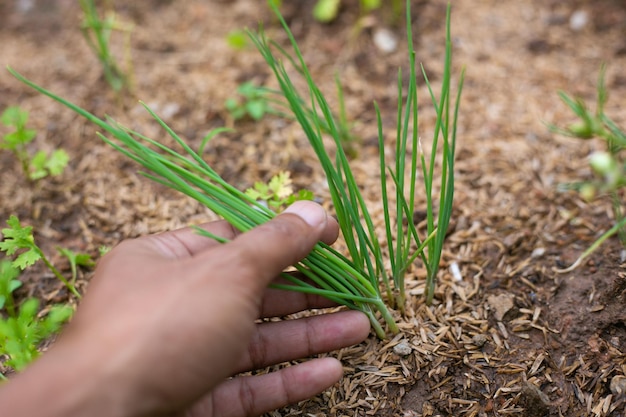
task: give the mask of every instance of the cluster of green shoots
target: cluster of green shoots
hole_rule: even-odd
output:
[[[100,62],[103,70],[104,76],[107,82],[115,92],[119,92],[125,88],[131,88],[131,77],[130,36],[133,29],[131,25],[123,23],[117,18],[110,5],[106,7],[107,10],[105,18],[101,18],[94,0],[78,0],[83,12],[83,20],[81,28],[84,37],[88,45]],[[124,35],[124,39],[125,61],[126,69],[122,69],[111,50],[111,36],[114,30]]]
[[[4,355],[6,359],[2,364],[19,372],[38,357],[40,344],[59,331],[62,325],[70,319],[74,310],[69,304],[57,304],[45,309],[45,312],[39,312],[40,301],[32,296],[17,305],[14,293],[23,283],[18,279],[21,272],[41,260],[50,270],[76,297],[81,298],[75,286],[79,266],[94,267],[94,262],[89,254],[75,252],[69,249],[58,247],[57,251],[68,259],[71,270],[71,278],[67,280],[45,255],[41,248],[35,242],[31,225],[24,227],[16,216],[11,216],[7,222],[8,228],[2,229],[3,239],[0,243],[0,249],[8,258],[0,260],[0,356]],[[0,380],[5,378],[0,374]]]
[[[55,150],[49,154],[42,150],[37,151],[33,156],[28,152],[28,146],[36,136],[36,130],[26,128],[29,116],[28,112],[15,106],[12,106],[5,109],[0,118],[0,123],[13,130],[0,138],[0,149],[6,149],[12,152],[20,162],[25,176],[31,181],[35,181],[48,176],[56,176],[61,174],[64,170],[69,160],[69,155],[62,149]]]
[[[624,204],[624,197],[626,193],[626,135],[604,111],[608,98],[608,94],[605,83],[605,66],[601,68],[597,86],[597,99],[595,111],[590,110],[582,99],[573,98],[564,92],[558,92],[561,98],[580,120],[565,129],[560,129],[554,126],[550,127],[556,132],[569,136],[585,140],[589,140],[595,138],[603,141],[606,149],[602,151],[595,151],[588,160],[596,178],[592,180],[568,184],[566,188],[578,190],[583,198],[588,201],[600,196],[608,196],[611,201],[615,224],[595,241],[570,267],[560,271],[567,272],[576,268],[605,241],[613,235],[617,234],[622,244],[626,249],[626,208]]]
[[[404,282],[406,272],[417,259],[421,259],[427,271],[426,302],[432,302],[442,249],[451,214],[454,189],[454,158],[456,143],[456,126],[463,79],[461,74],[455,105],[451,96],[451,63],[450,8],[447,13],[445,66],[438,100],[424,75],[437,116],[430,155],[426,156],[422,151],[418,136],[417,73],[413,49],[409,5],[407,0],[407,30],[410,54],[410,69],[408,90],[404,92],[400,70],[398,76],[398,101],[395,155],[393,166],[388,165],[385,144],[388,137],[383,133],[382,118],[375,104],[379,134],[381,195],[384,206],[385,230],[382,237],[377,235],[372,218],[341,144],[337,121],[327,101],[313,80],[295,40],[277,9],[273,7],[291,42],[294,56],[275,43],[268,40],[262,29],[250,36],[276,77],[281,90],[293,116],[300,124],[326,175],[335,212],[349,253],[349,257],[320,241],[307,257],[294,266],[301,274],[282,274],[288,283],[276,285],[277,288],[319,295],[367,314],[378,337],[384,338],[386,333],[378,319],[383,319],[392,333],[399,330],[386,303],[403,311],[406,297]],[[194,198],[243,232],[247,231],[275,217],[275,212],[251,196],[227,183],[201,156],[201,152],[193,149],[147,106],[144,107],[183,150],[177,151],[123,126],[111,119],[104,120],[31,82],[14,71],[10,70],[21,81],[61,103],[103,129],[110,137],[98,134],[104,141],[145,168],[143,175]],[[427,232],[421,239],[414,224],[403,219],[412,219],[417,197],[418,165],[421,165],[427,209]],[[306,81],[307,91],[303,95],[297,91],[284,62],[292,65]],[[327,133],[336,144],[331,150],[325,147],[323,138]],[[200,233],[223,243],[224,239],[198,229]],[[435,169],[439,165],[440,184],[435,184]],[[435,192],[440,206],[435,207]],[[393,198],[388,194],[393,188]]]

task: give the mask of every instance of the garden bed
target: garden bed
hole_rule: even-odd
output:
[[[275,415],[430,415],[624,416],[626,377],[626,260],[618,238],[611,238],[578,269],[561,275],[555,270],[570,265],[612,223],[610,201],[585,202],[574,192],[558,192],[558,185],[592,177],[586,156],[602,144],[557,136],[549,131],[546,122],[564,126],[575,120],[556,94],[560,89],[593,102],[600,64],[607,63],[608,113],[621,126],[626,125],[626,73],[626,7],[619,1],[508,1],[454,2],[452,21],[455,74],[467,67],[458,137],[455,205],[433,306],[424,305],[424,270],[418,263],[409,272],[407,313],[396,317],[401,331],[394,339],[380,340],[373,335],[360,345],[332,353],[344,362],[347,374],[340,383],[318,397],[280,411]],[[132,35],[134,95],[117,97],[105,82],[99,64],[85,44],[80,31],[80,11],[75,1],[38,1],[31,10],[13,9],[13,3],[0,5],[0,62],[99,116],[108,115],[153,139],[164,139],[162,131],[136,101],[144,100],[182,136],[196,146],[210,129],[229,125],[235,131],[218,136],[207,146],[207,161],[230,183],[242,189],[288,169],[297,187],[310,189],[323,204],[330,206],[322,171],[298,126],[283,118],[268,115],[259,121],[233,120],[223,104],[243,81],[275,86],[261,56],[254,49],[234,50],[226,42],[227,33],[264,22],[269,35],[285,45],[287,40],[264,3],[252,0],[175,2],[156,0],[116,6],[121,19],[135,25]],[[17,104],[30,112],[30,126],[40,132],[33,145],[42,149],[65,148],[72,159],[63,175],[29,183],[11,153],[0,150],[0,216],[3,226],[11,213],[35,228],[37,241],[59,267],[69,269],[53,250],[57,245],[97,255],[99,246],[111,246],[123,239],[214,219],[201,205],[136,175],[137,167],[96,138],[94,127],[59,105],[27,88],[3,70],[0,74],[0,109]],[[376,220],[383,221],[378,184],[378,157],[373,99],[379,103],[386,128],[394,129],[397,68],[408,68],[403,25],[394,26],[385,12],[375,12],[357,24],[357,1],[348,1],[336,22],[324,26],[311,18],[312,0],[286,4],[285,13],[318,85],[333,99],[335,73],[344,85],[347,111],[358,137],[353,167]],[[415,1],[413,9],[416,55],[436,85],[441,76],[444,47],[445,1]],[[23,275],[26,284],[17,295],[34,295],[50,303],[69,300],[67,290],[40,264]],[[422,82],[420,128],[423,141],[431,136],[435,117]],[[381,52],[371,40],[383,27],[392,31],[400,44],[394,52]],[[90,271],[81,271],[78,290],[87,291]],[[585,17],[578,26],[571,16]]]

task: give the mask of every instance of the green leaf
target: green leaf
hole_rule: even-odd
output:
[[[23,270],[28,267],[34,264],[42,258],[40,253],[36,251],[31,249],[18,255],[13,262],[13,266],[14,266]]]
[[[329,22],[333,20],[337,17],[339,10],[340,0],[319,0],[314,7],[313,11],[313,15],[315,19],[319,21],[324,23]]]
[[[0,263],[0,309],[4,308],[7,300],[11,300],[13,292],[22,285],[21,281],[16,279],[19,275],[19,270],[13,266],[11,261],[3,260]]]
[[[381,1],[379,0],[361,0],[361,5],[366,12],[374,10],[380,7],[381,5]]]
[[[266,102],[263,100],[253,100],[248,102],[247,102],[245,106],[248,114],[256,121],[262,119],[266,111]]]
[[[293,193],[292,183],[289,172],[283,171],[272,177],[269,183],[269,188],[273,194],[274,198],[278,200],[286,198]]]
[[[3,141],[2,148],[7,149],[13,150],[17,149],[20,145],[24,145],[32,141],[36,135],[36,131],[29,129],[25,129],[21,130],[17,130],[5,135]]]
[[[7,222],[9,228],[2,229],[2,233],[4,237],[4,241],[0,243],[0,250],[5,251],[9,256],[15,253],[19,249],[29,249],[34,247],[34,239],[32,235],[32,227],[30,226],[23,227],[20,222],[17,216],[11,215]]]
[[[236,99],[232,98],[228,98],[225,102],[225,106],[227,110],[232,111],[236,109],[240,106],[239,102]]]
[[[0,121],[7,126],[13,126],[19,129],[19,128],[24,126],[27,123],[29,115],[27,111],[23,110],[16,106],[12,106],[5,109],[5,110],[0,117]]]
[[[35,298],[30,298],[25,301],[20,307],[19,319],[23,324],[27,325],[36,318],[37,311],[39,306],[39,301]]]
[[[46,166],[47,154],[43,151],[38,151],[33,157],[30,161],[30,168],[31,170],[29,174],[30,179],[37,180],[45,177],[49,174],[45,167]]]
[[[50,156],[45,163],[45,168],[49,171],[50,175],[55,176],[59,175],[63,172],[69,161],[69,156],[66,151],[59,149],[53,152]]]
[[[7,223],[11,228],[2,229],[4,239],[0,244],[0,250],[5,252],[10,256],[14,254],[21,249],[27,249],[27,251],[20,254],[13,262],[13,266],[17,267],[23,270],[26,267],[31,265],[41,258],[41,253],[38,247],[35,245],[31,226],[22,227],[16,215],[11,215]]]
[[[239,50],[245,49],[249,44],[248,36],[244,31],[240,30],[235,30],[230,32],[229,32],[226,39],[229,46],[234,49]]]
[[[44,320],[41,321],[41,325],[44,331],[45,337],[52,334],[56,333],[64,323],[68,321],[72,317],[74,310],[71,306],[67,305],[54,305],[50,310]]]

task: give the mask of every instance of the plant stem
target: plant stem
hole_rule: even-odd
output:
[[[47,258],[41,249],[35,247],[36,252],[40,255],[41,258],[44,263],[59,280],[80,300],[81,297],[80,293],[76,290],[75,286],[70,283]]]

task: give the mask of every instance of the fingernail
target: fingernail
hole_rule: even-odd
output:
[[[312,227],[317,227],[326,221],[327,216],[325,210],[319,205],[315,203],[307,201],[297,201],[287,208],[283,213],[289,213],[294,214],[300,217],[308,224]]]

